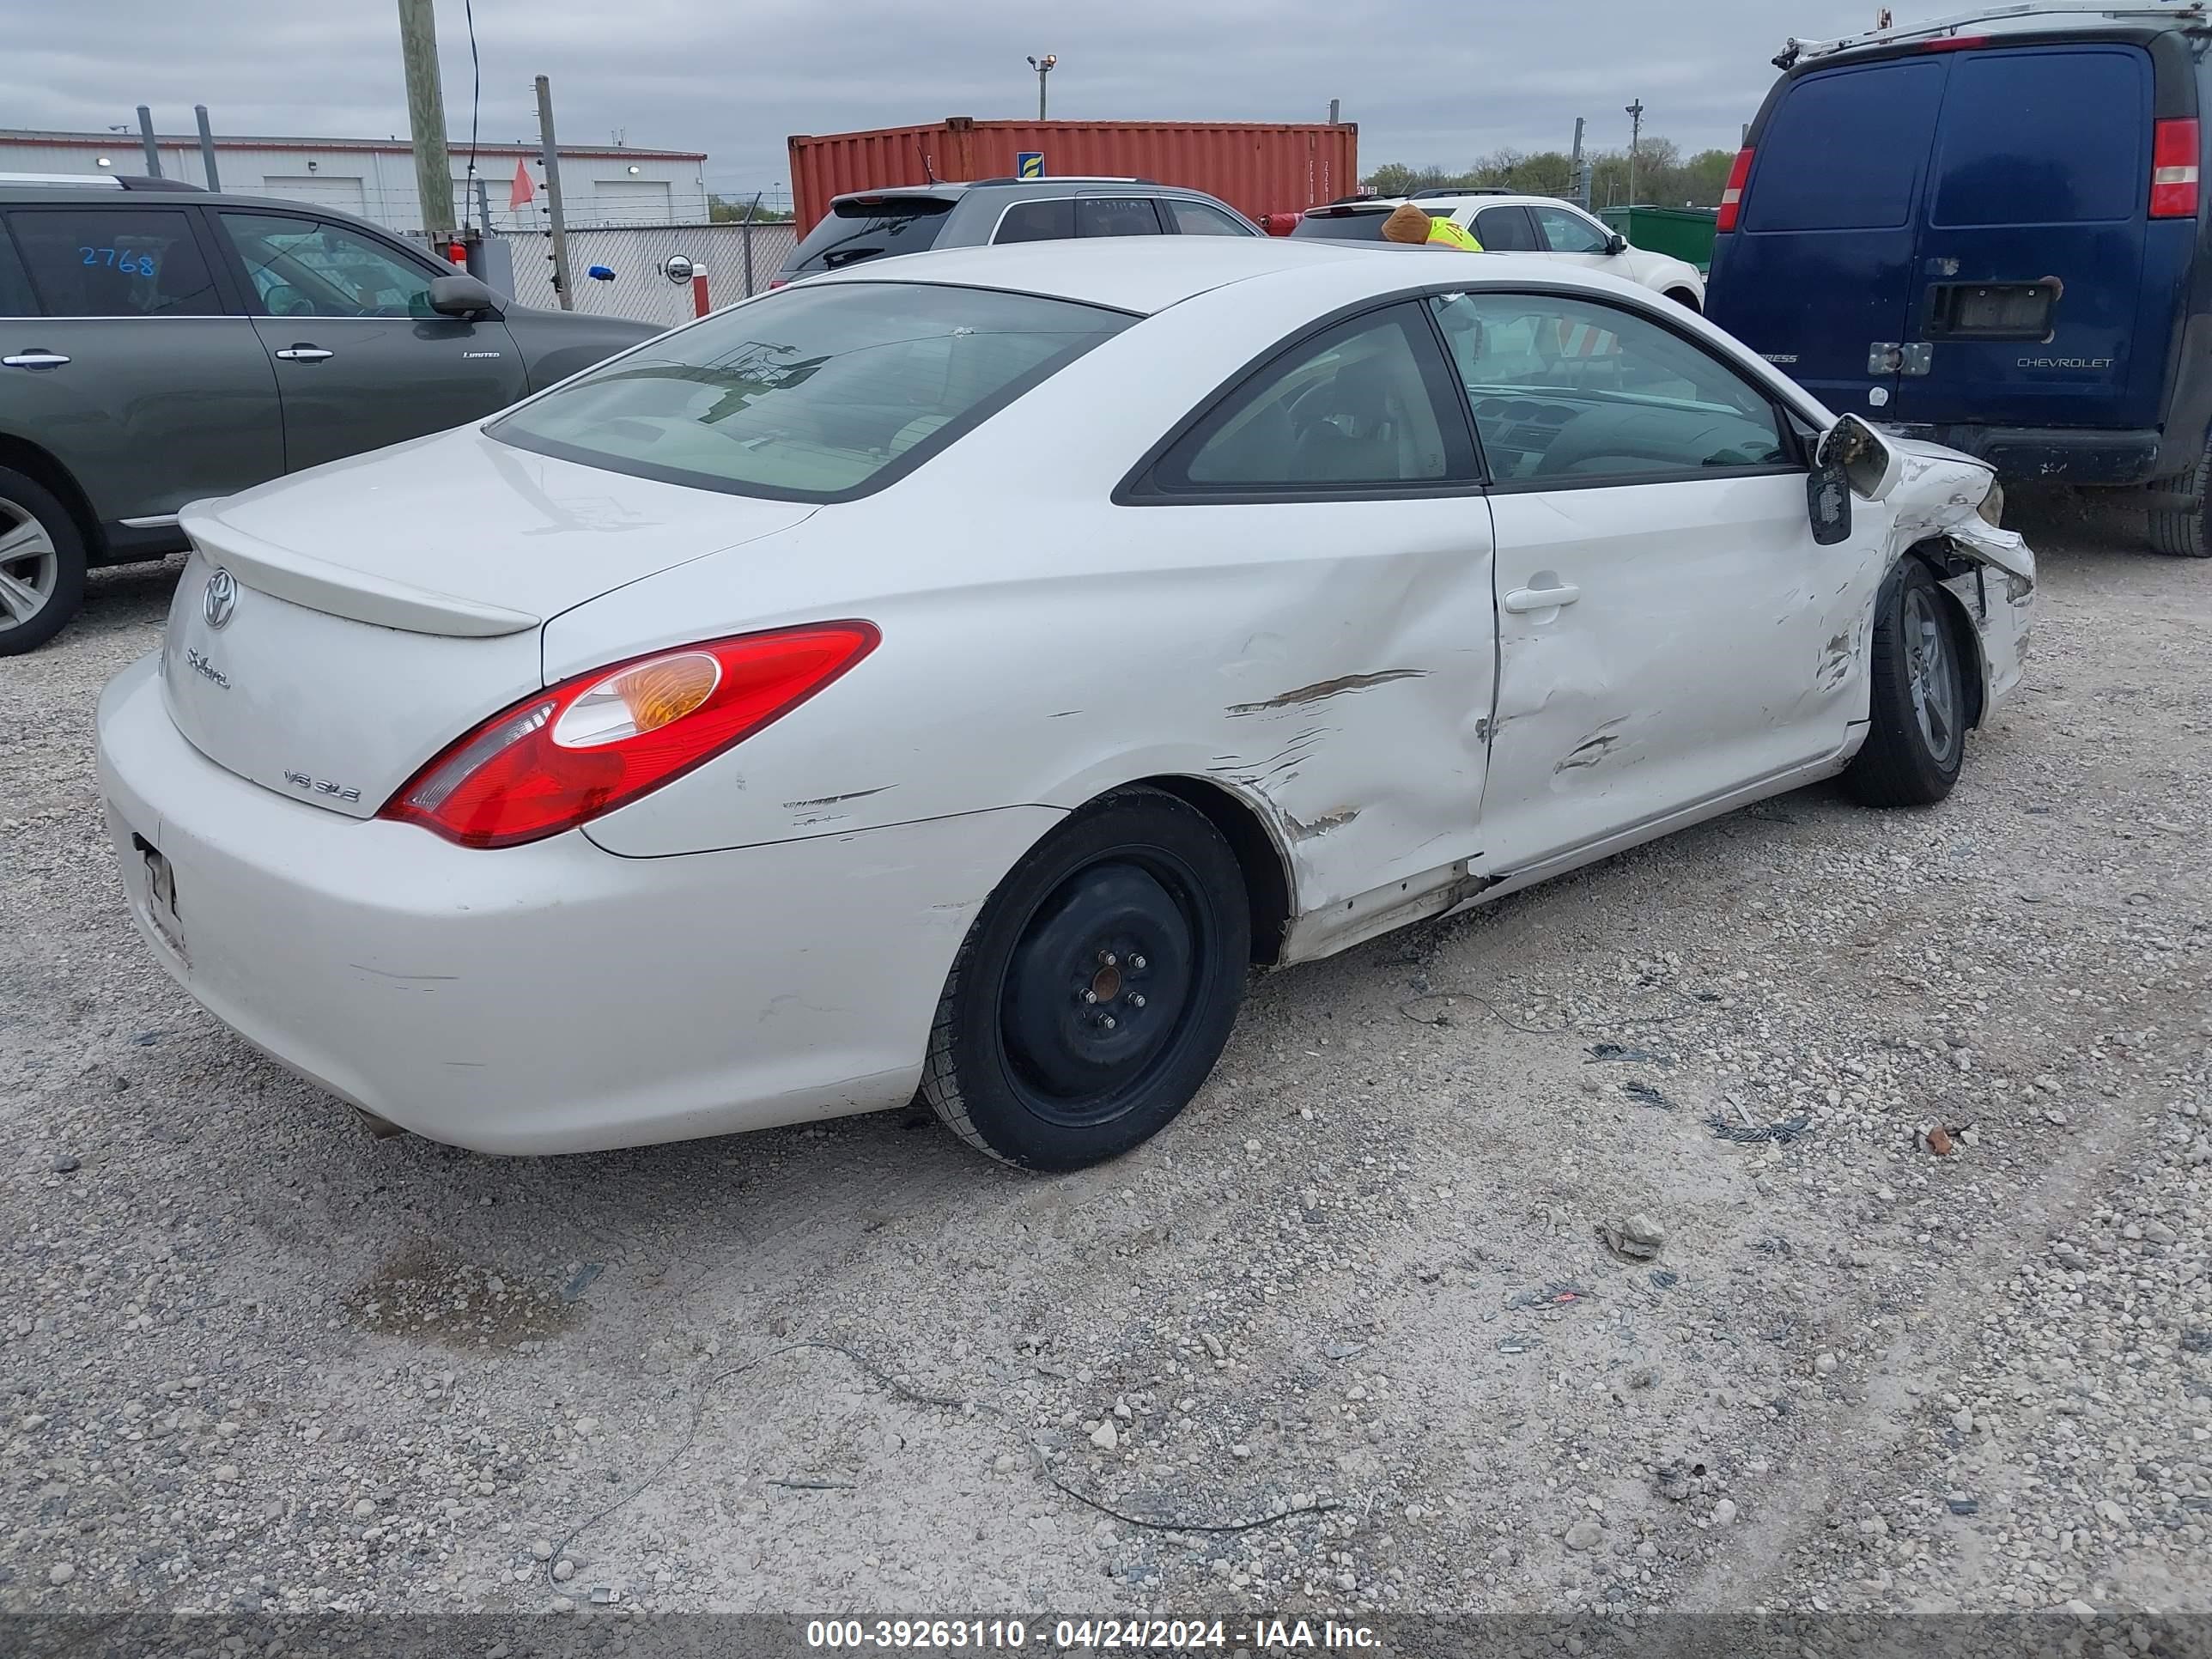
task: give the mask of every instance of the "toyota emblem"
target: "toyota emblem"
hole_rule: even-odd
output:
[[[237,599],[238,586],[234,576],[225,568],[218,567],[209,578],[204,592],[203,611],[205,621],[210,629],[218,630],[225,627],[231,618]]]

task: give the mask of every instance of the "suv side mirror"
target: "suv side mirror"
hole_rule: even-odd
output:
[[[1628,249],[1629,244],[1625,235],[1616,231],[1609,236],[1607,251],[1609,254],[1617,255]]]
[[[434,277],[428,287],[430,309],[441,316],[464,319],[488,316],[495,318],[501,313],[497,296],[479,278],[462,272]]]

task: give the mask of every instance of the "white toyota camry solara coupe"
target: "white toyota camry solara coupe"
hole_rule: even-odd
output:
[[[1252,238],[1043,244],[920,255],[787,287],[650,342],[483,422],[308,471],[183,514],[193,546],[160,652],[118,676],[99,709],[103,788],[131,906],[153,950],[196,998],[252,1043],[374,1117],[458,1146],[514,1154],[604,1149],[865,1112],[921,1097],[975,1146],[1021,1166],[1069,1169],[1123,1152],[1171,1121],[1215,1064],[1253,966],[1297,963],[1516,889],[1757,799],[1838,773],[1873,805],[1935,802],[1958,777],[1968,732],[2017,679],[2035,569],[1978,463],[1838,419],[1726,335],[1648,290],[1547,263]]]

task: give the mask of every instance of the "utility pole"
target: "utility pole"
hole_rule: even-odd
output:
[[[1027,60],[1038,76],[1039,110],[1038,118],[1041,123],[1047,119],[1047,77],[1057,63],[1056,54],[1047,53],[1042,58],[1031,55]]]
[[[1637,200],[1637,173],[1640,148],[1640,123],[1645,109],[1639,98],[1624,109],[1632,117],[1632,140],[1628,185],[1628,205],[1632,210]]]
[[[143,105],[136,106],[149,176],[157,178],[162,177],[156,138],[149,106]]]
[[[539,75],[535,82],[556,293],[562,310],[574,310],[557,150],[549,76]]]
[[[1583,118],[1577,117],[1575,122],[1574,133],[1571,158],[1571,176],[1569,187],[1579,204],[1586,210],[1589,207],[1589,192],[1583,173],[1583,155],[1585,123]]]
[[[404,67],[422,229],[434,241],[450,242],[454,231],[453,190],[437,58],[432,0],[398,0]]]
[[[201,104],[194,106],[207,188],[211,191],[217,191],[221,189],[216,156],[207,106]]]

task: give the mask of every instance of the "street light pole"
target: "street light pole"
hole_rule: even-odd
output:
[[[1639,98],[1624,109],[1632,118],[1632,141],[1629,173],[1628,206],[1632,210],[1637,199],[1636,183],[1640,147],[1640,124],[1644,107]]]
[[[1056,54],[1048,53],[1041,58],[1030,55],[1026,60],[1036,72],[1038,79],[1039,110],[1038,118],[1041,123],[1047,119],[1047,77],[1057,63]]]

